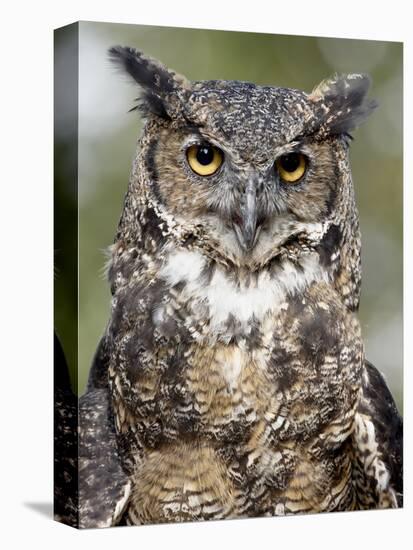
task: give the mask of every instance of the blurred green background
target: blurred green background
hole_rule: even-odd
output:
[[[363,242],[363,282],[360,315],[368,358],[383,372],[401,411],[402,405],[402,95],[403,47],[400,43],[275,35],[101,23],[81,22],[79,26],[79,264],[79,358],[78,391],[83,392],[94,351],[108,319],[110,308],[109,288],[103,274],[104,250],[112,243],[121,211],[137,140],[142,126],[137,112],[128,113],[138,92],[127,78],[118,74],[107,60],[107,48],[117,44],[133,46],[159,59],[170,67],[192,79],[232,79],[252,81],[256,83],[299,88],[309,91],[324,78],[336,72],[368,72],[373,80],[371,95],[379,101],[380,107],[362,127],[354,133],[355,138],[351,150],[352,168],[360,213]],[[65,349],[75,346],[76,331],[63,314],[56,318],[58,331]],[[63,152],[66,137],[63,132],[57,138]],[[64,286],[65,273],[61,272],[59,285]],[[72,374],[75,367],[69,353]],[[63,300],[62,312],[69,307]],[[56,47],[65,48],[64,41]],[[67,203],[68,212],[74,206]]]

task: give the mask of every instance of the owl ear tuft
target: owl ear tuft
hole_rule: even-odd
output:
[[[370,87],[371,81],[370,77],[365,74],[348,74],[346,75],[340,75],[323,81],[315,88],[308,98],[317,105],[317,116],[320,117],[320,129],[329,134],[339,134],[349,132],[360,125],[379,104],[374,100],[367,98],[368,91]]]
[[[138,106],[133,109],[138,109],[145,115],[153,114],[168,119],[173,118],[179,108],[179,102],[190,88],[190,83],[186,78],[168,69],[158,61],[145,55],[141,52],[129,47],[115,46],[109,49],[109,58],[112,62],[121,67],[141,88],[141,94],[138,100]]]

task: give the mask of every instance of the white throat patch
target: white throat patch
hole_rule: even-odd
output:
[[[328,276],[325,269],[320,266],[317,256],[313,254],[303,257],[300,261],[301,269],[286,259],[276,276],[270,274],[269,270],[263,269],[256,280],[248,285],[238,285],[218,266],[206,287],[202,277],[202,270],[207,265],[207,261],[199,252],[183,250],[172,250],[160,272],[160,277],[172,286],[181,282],[185,283],[184,293],[186,298],[190,299],[193,303],[194,313],[199,306],[208,306],[210,327],[216,330],[225,323],[230,315],[241,323],[246,323],[253,317],[260,322],[268,312],[281,309],[288,296],[302,291],[313,282],[328,281]]]

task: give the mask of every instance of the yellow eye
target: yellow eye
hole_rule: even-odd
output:
[[[187,158],[190,168],[197,174],[203,176],[208,176],[214,174],[219,169],[223,162],[223,153],[217,148],[207,143],[203,144],[190,146],[187,151]]]
[[[305,173],[307,166],[307,158],[303,154],[299,153],[290,153],[280,157],[280,158],[276,160],[276,166],[281,179],[285,183],[295,183],[302,178]]]

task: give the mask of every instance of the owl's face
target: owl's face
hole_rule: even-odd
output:
[[[132,49],[116,47],[111,50],[112,59],[120,63],[143,89],[140,108],[151,122],[152,139],[145,151],[147,169],[151,183],[151,193],[164,212],[182,226],[195,227],[223,256],[235,258],[238,264],[262,264],[271,257],[273,251],[301,235],[312,232],[315,224],[328,220],[338,196],[340,151],[347,150],[350,132],[376,105],[365,98],[370,80],[364,75],[349,75],[321,83],[311,94],[287,88],[263,87],[236,81],[213,81],[191,82]]]
[[[255,118],[257,129],[247,150],[240,145],[235,133],[228,139],[205,126],[196,128],[183,126],[162,128],[157,141],[153,144],[151,164],[152,176],[159,200],[165,205],[166,210],[182,223],[188,222],[201,226],[223,251],[246,261],[267,254],[274,245],[279,246],[296,234],[302,232],[306,225],[321,221],[328,215],[334,194],[336,165],[332,140],[319,142],[307,137],[283,143],[274,139],[274,134],[269,135],[265,115],[257,116],[253,110],[242,115]],[[266,141],[270,142],[264,155],[261,145]]]

